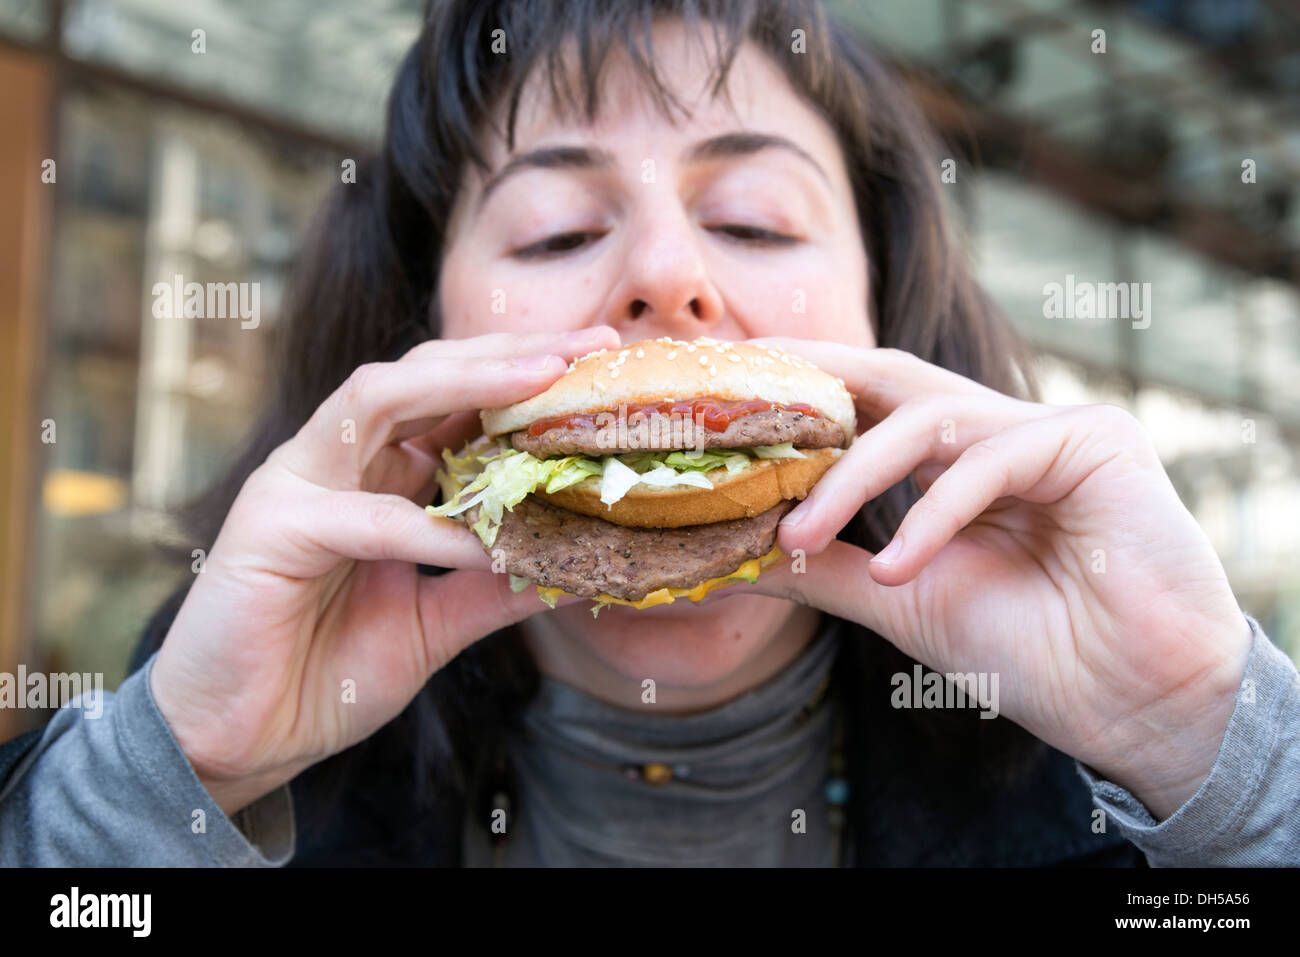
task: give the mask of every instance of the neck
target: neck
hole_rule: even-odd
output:
[[[787,614],[770,616],[753,655],[726,676],[710,684],[682,686],[656,683],[656,712],[684,714],[711,709],[727,702],[762,684],[786,668],[804,649],[817,633],[821,614],[809,607],[789,603]],[[641,698],[643,678],[629,676],[615,669],[593,654],[586,642],[566,631],[558,615],[537,615],[520,624],[521,632],[540,674],[570,686],[598,700],[621,707]]]

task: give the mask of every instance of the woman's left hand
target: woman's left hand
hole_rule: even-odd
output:
[[[1036,736],[1133,792],[1161,820],[1193,796],[1213,766],[1251,650],[1251,633],[1213,548],[1170,484],[1147,433],[1134,417],[1116,406],[1052,406],[1013,399],[901,351],[854,349],[831,343],[764,339],[844,379],[867,429],[782,524],[777,542],[788,555],[801,548],[808,556],[803,574],[786,562],[744,590],[787,597],[863,624],[937,672],[997,672],[1001,712]],[[888,547],[875,556],[834,538],[864,504],[914,473],[923,490]]]

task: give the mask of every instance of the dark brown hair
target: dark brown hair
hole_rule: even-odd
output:
[[[879,345],[898,348],[1006,392],[1027,380],[1016,341],[973,278],[944,214],[935,143],[899,79],[847,29],[829,19],[818,0],[432,0],[422,31],[399,67],[389,103],[386,134],[379,155],[360,163],[355,184],[337,185],[300,257],[290,289],[283,363],[273,398],[242,460],[196,512],[195,535],[210,544],[242,482],[272,449],[292,436],[313,411],[359,364],[395,359],[419,341],[440,335],[436,293],[442,241],[454,200],[471,163],[485,167],[480,138],[503,108],[510,139],[523,85],[540,70],[560,104],[594,117],[599,105],[601,69],[610,51],[624,50],[663,109],[679,108],[657,74],[650,27],[657,17],[678,17],[712,41],[715,90],[721,90],[740,42],[754,41],[783,68],[791,83],[828,121],[841,144],[869,262],[870,309]],[[338,794],[367,786],[358,769],[378,760],[398,768],[419,808],[448,809],[475,792],[484,756],[531,694],[536,677],[530,659],[511,630],[472,646],[432,679],[401,716],[366,742],[310,770],[296,786]],[[894,743],[940,775],[958,753],[990,776],[1014,774],[1037,743],[1004,720],[984,722],[932,713],[908,726],[907,740]],[[856,728],[865,729],[888,703],[890,674],[911,668],[911,661],[875,635],[850,635],[836,670],[846,681]],[[916,492],[905,483],[869,505],[840,537],[874,551],[886,542]],[[159,644],[182,594],[156,616],[137,661]],[[865,780],[853,793],[860,804],[884,786]],[[951,787],[936,775],[931,799],[942,802]],[[492,51],[492,33],[499,29],[508,44],[505,56]],[[850,734],[850,754],[865,754],[869,743]],[[801,31],[807,48],[794,51],[795,30]],[[564,59],[569,39],[578,63]]]

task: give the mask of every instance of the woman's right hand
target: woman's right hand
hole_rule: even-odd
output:
[[[479,431],[476,410],[513,404],[548,388],[576,356],[619,345],[617,333],[606,326],[571,334],[499,335],[421,343],[396,362],[362,366],[322,404],[296,436],[275,450],[244,483],[153,664],[150,687],[159,709],[202,782],[227,815],[270,792],[313,764],[368,737],[403,710],[430,677],[472,642],[545,608],[532,589],[514,594],[505,575],[489,572],[491,562],[475,535],[459,522],[431,518],[420,505],[433,499],[442,447],[455,450]],[[419,576],[416,563],[457,569],[438,577]]]

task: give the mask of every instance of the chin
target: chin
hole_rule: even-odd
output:
[[[624,678],[638,683],[650,677],[659,685],[683,689],[702,688],[722,682],[752,662],[781,637],[782,627],[797,607],[790,601],[752,594],[716,598],[703,605],[682,602],[641,610],[618,606],[604,608],[595,621],[585,605],[570,605],[551,614],[568,639],[581,642],[601,663]]]

